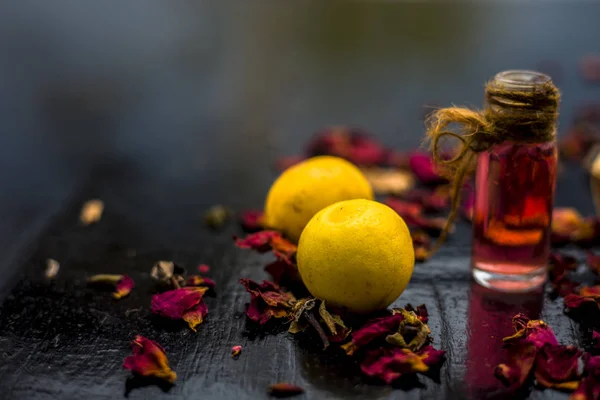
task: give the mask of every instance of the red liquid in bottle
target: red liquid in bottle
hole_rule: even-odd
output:
[[[545,282],[550,244],[550,234],[557,161],[557,150],[554,142],[535,144],[518,144],[507,142],[493,147],[490,151],[479,153],[476,178],[476,197],[473,218],[473,275],[476,281],[485,286],[508,291],[526,291],[538,286]]]

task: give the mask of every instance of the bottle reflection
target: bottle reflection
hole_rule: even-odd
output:
[[[528,293],[502,293],[485,288],[473,282],[470,290],[467,329],[467,346],[466,385],[471,397],[479,399],[497,399],[504,398],[509,394],[507,389],[494,375],[495,367],[506,360],[506,352],[503,346],[502,338],[514,333],[512,326],[512,318],[515,314],[522,313],[533,319],[538,319],[541,312],[543,301],[543,287]]]

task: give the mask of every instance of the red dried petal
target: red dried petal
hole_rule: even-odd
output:
[[[436,171],[434,163],[430,154],[422,152],[414,152],[409,159],[409,167],[422,184],[430,185],[443,183],[448,181],[446,179],[439,175]]]
[[[242,351],[242,346],[238,345],[234,346],[233,345],[231,352],[232,358],[236,359],[237,358],[238,358]]]
[[[200,264],[199,266],[198,264],[197,270],[202,274],[206,274],[210,271],[210,267],[208,265],[204,264]]]
[[[450,192],[449,187],[443,186],[435,189],[436,190],[416,189],[410,190],[402,196],[406,201],[414,203],[420,204],[425,212],[439,212],[449,207],[450,203]]]
[[[261,252],[266,252],[271,250],[271,240],[275,237],[281,237],[280,232],[267,230],[265,231],[261,231],[248,235],[242,239],[234,238],[237,246],[241,248],[248,249],[252,249]]]
[[[595,298],[593,299],[599,300],[600,296],[600,285],[595,285],[597,286],[585,286],[580,289],[579,293],[581,296]]]
[[[204,287],[185,287],[177,289],[171,290],[163,293],[157,294],[152,297],[151,308],[152,312],[167,318],[174,319],[182,319],[185,313],[193,308],[201,302],[204,294],[209,288]]]
[[[428,321],[428,311],[425,304],[418,305],[416,309],[409,303],[403,308],[407,311],[410,311],[415,313],[422,322],[426,324]]]
[[[564,297],[564,303],[565,307],[571,310],[576,310],[580,309],[584,307],[589,307],[594,310],[598,309],[598,305],[595,299],[591,297],[587,297],[576,294],[570,294]]]
[[[590,353],[586,353],[585,355],[584,353],[584,372],[589,375],[600,377],[600,356],[591,356]]]
[[[142,336],[138,335],[131,343],[133,355],[125,358],[123,365],[124,368],[130,370],[134,373],[142,376],[163,379],[172,384],[176,379],[176,373],[170,369],[168,360],[164,350],[160,345],[153,341]]]
[[[389,384],[401,376],[406,374],[423,373],[430,369],[420,356],[405,348],[379,348],[368,353],[365,359],[361,364],[361,369],[364,374],[368,376],[378,378]]]
[[[277,284],[293,284],[302,281],[298,271],[296,264],[287,259],[283,258],[279,258],[271,263],[266,265],[264,269],[269,274],[273,277],[273,281]]]
[[[114,285],[115,289],[113,293],[113,298],[118,299],[123,298],[129,294],[135,285],[135,284],[132,278],[126,275],[100,274],[88,278],[88,283],[95,284]]]
[[[281,318],[290,316],[292,307],[295,302],[294,296],[290,293],[283,291],[277,284],[267,281],[263,281],[261,285],[251,279],[240,279],[240,283],[244,286],[251,296],[251,300],[246,311],[246,315],[252,320],[262,325],[272,318]]]
[[[393,314],[388,316],[375,319],[368,322],[361,328],[356,331],[352,334],[352,341],[342,347],[348,355],[352,355],[356,350],[369,344],[375,340],[385,337],[398,331],[399,324],[403,320],[403,316],[400,314]]]
[[[270,240],[270,245],[274,254],[278,257],[289,259],[294,256],[297,250],[297,246],[286,239],[280,236],[273,236]]]
[[[264,229],[264,212],[261,210],[249,210],[242,213],[241,218],[241,224],[243,229],[247,232],[255,232]]]
[[[516,332],[513,336],[506,337],[502,340],[507,344],[512,345],[527,343],[534,345],[536,349],[539,349],[546,344],[554,345],[558,345],[558,342],[551,328],[542,320],[531,320],[523,314],[518,314],[513,317],[513,326]]]
[[[578,284],[570,279],[568,275],[568,271],[574,271],[578,265],[577,259],[571,256],[565,255],[560,253],[552,252],[549,258],[549,278],[555,291],[562,297],[574,292]]]
[[[573,392],[569,398],[569,400],[596,400],[600,399],[600,379],[594,376],[588,376],[583,378],[579,386],[575,392]]]
[[[592,340],[596,349],[600,349],[600,333],[595,330],[594,330],[592,334]]]
[[[189,326],[196,333],[196,327],[203,322],[205,318],[208,313],[208,309],[203,299],[201,299],[199,303],[187,311],[183,314],[182,318]]]
[[[306,158],[302,156],[284,156],[286,157],[281,157],[276,160],[275,164],[275,168],[279,171],[283,171],[305,160]]]
[[[192,275],[194,276],[189,276],[186,280],[186,285],[189,286],[201,286],[210,288],[214,288],[217,286],[216,285],[215,281],[211,279],[206,277],[202,277],[198,275]]]
[[[600,276],[600,255],[595,255],[592,251],[588,252],[586,260],[588,268],[598,276]]]
[[[578,387],[580,378],[579,365],[583,352],[574,346],[554,345],[546,345],[538,352],[535,364],[535,376],[537,383],[545,387],[573,391]]]
[[[420,229],[434,235],[439,235],[446,223],[446,218],[431,218],[427,217],[422,214],[422,207],[418,204],[405,202],[405,201],[394,198],[388,198],[383,202],[399,214],[408,226]]]
[[[304,392],[304,389],[298,386],[288,383],[277,383],[269,386],[269,395],[276,397],[288,397],[300,394]]]
[[[384,164],[388,159],[388,150],[386,149],[372,137],[365,132],[354,128],[340,127],[331,127],[317,133],[315,137],[309,144],[307,150],[308,156],[327,155],[332,155],[344,158],[358,165],[372,166]]]
[[[417,354],[428,367],[436,365],[442,362],[447,351],[442,350],[438,350],[429,345],[427,345],[417,352]]]
[[[517,388],[522,386],[527,380],[532,370],[538,349],[533,344],[527,343],[520,343],[512,346],[508,349],[508,360],[506,363],[498,365],[495,370],[494,373],[497,378],[503,381],[504,384],[512,388]]]

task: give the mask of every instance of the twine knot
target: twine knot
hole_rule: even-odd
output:
[[[515,90],[493,81],[486,83],[485,93],[488,106],[482,110],[475,110],[459,107],[442,108],[433,112],[426,120],[426,139],[430,144],[433,160],[442,176],[448,178],[452,185],[451,194],[451,210],[443,230],[433,251],[438,249],[445,239],[453,223],[458,211],[463,184],[470,176],[475,168],[475,154],[490,150],[495,145],[508,141],[516,143],[540,143],[552,141],[555,136],[555,123],[558,116],[558,105],[561,97],[558,90],[550,81],[534,86],[529,90]],[[443,139],[456,138],[460,143],[457,151],[452,158],[446,160],[441,146]]]

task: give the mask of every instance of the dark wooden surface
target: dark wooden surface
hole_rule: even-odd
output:
[[[266,386],[277,381],[291,381],[307,389],[304,399],[408,398],[507,398],[491,371],[501,361],[500,338],[510,332],[510,316],[520,311],[546,319],[562,342],[588,348],[591,320],[582,325],[562,314],[562,302],[540,293],[527,296],[496,295],[469,283],[470,229],[465,223],[434,259],[418,267],[409,286],[396,305],[427,303],[435,345],[449,352],[438,381],[422,378],[417,386],[393,388],[365,381],[347,358],[333,351],[323,354],[312,341],[262,333],[248,327],[243,312],[248,296],[237,282],[240,277],[267,278],[261,267],[271,258],[235,248],[231,240],[237,225],[214,234],[202,225],[202,212],[217,202],[239,209],[260,207],[275,174],[270,166],[279,155],[297,153],[313,132],[328,124],[344,123],[366,127],[388,145],[398,149],[412,149],[421,142],[423,105],[480,104],[483,82],[501,69],[538,68],[552,73],[564,94],[560,133],[566,130],[578,105],[598,100],[599,88],[585,83],[578,74],[578,60],[586,53],[599,51],[598,3],[588,2],[458,5],[319,2],[291,5],[260,1],[234,7],[224,1],[212,7],[191,2],[165,10],[150,1],[142,8],[76,8],[55,4],[51,10],[16,3],[0,14],[3,53],[0,76],[6,84],[0,98],[1,154],[5,164],[0,179],[4,195],[0,205],[2,254],[0,258],[0,391],[5,399],[96,398],[265,398]],[[150,266],[158,259],[171,259],[192,269],[199,263],[208,263],[219,290],[208,300],[209,316],[196,334],[179,324],[165,324],[150,314]],[[136,333],[161,342],[179,379],[168,393],[155,386],[140,387],[120,366]],[[559,179],[557,202],[591,214],[592,205],[584,173],[569,165]],[[120,301],[85,286],[86,277],[95,273],[128,273],[137,284],[130,296]],[[96,225],[84,228],[77,223],[81,203],[96,196],[107,204],[103,219]],[[56,258],[62,267],[54,282],[44,281],[45,259]],[[532,391],[532,399],[567,398],[557,391]],[[230,359],[231,345],[245,347],[239,360]],[[114,23],[110,9],[119,9],[126,20]],[[36,30],[22,30],[37,15]]]

